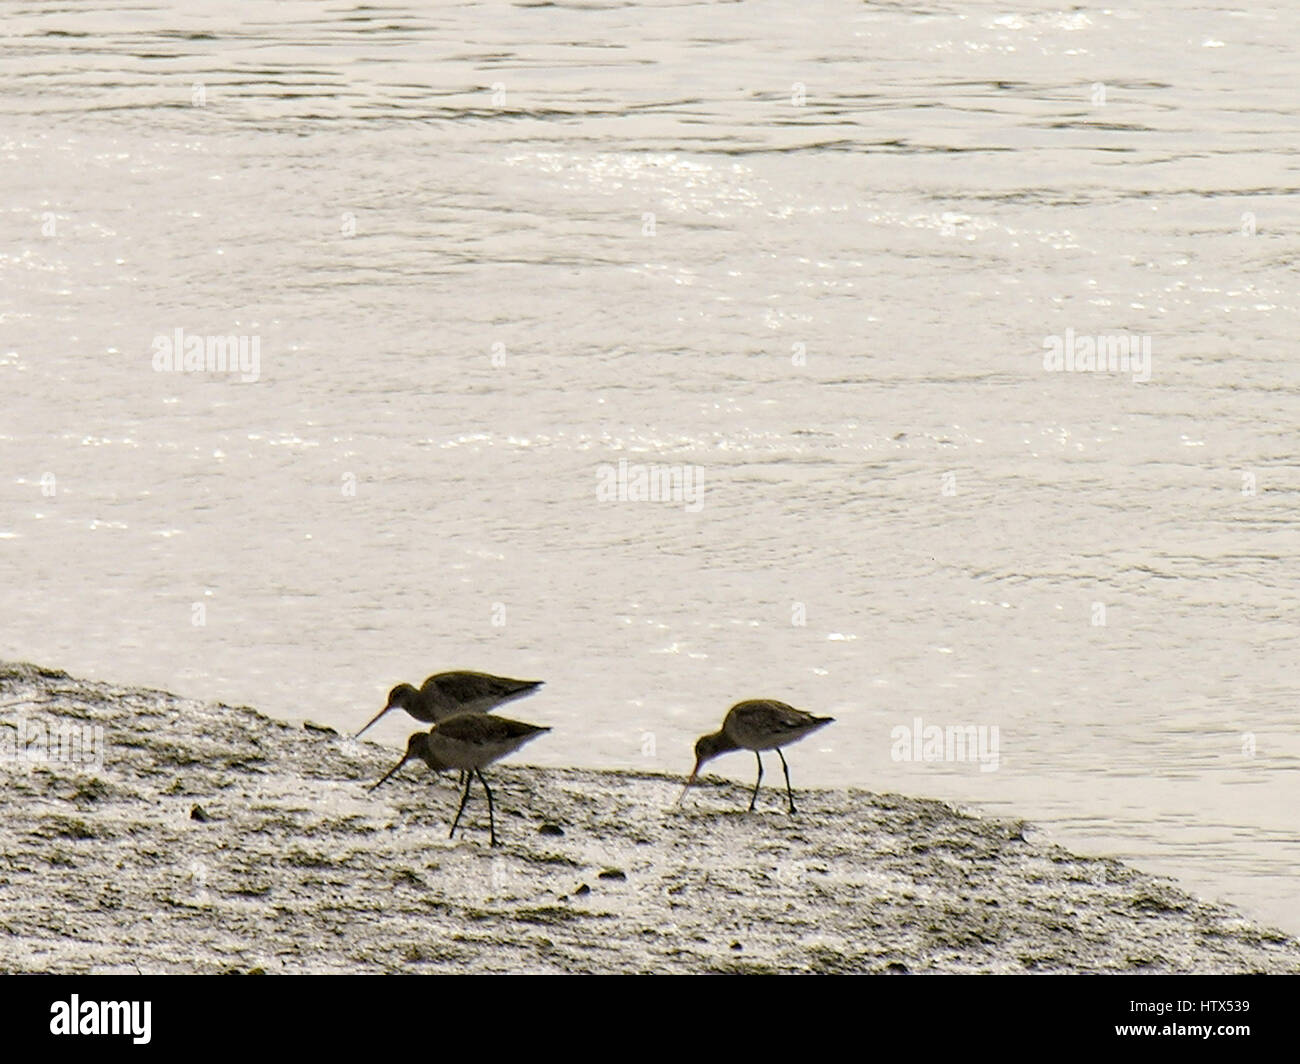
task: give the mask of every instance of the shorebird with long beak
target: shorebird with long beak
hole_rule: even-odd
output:
[[[493,795],[482,773],[483,768],[518,749],[527,742],[551,728],[480,714],[462,714],[438,722],[427,732],[416,732],[409,737],[406,752],[398,764],[368,790],[374,790],[393,776],[410,760],[421,759],[434,771],[458,770],[465,775],[464,790],[448,837],[452,839],[468,799],[473,777],[477,776],[486,793],[489,807],[490,846],[498,845],[495,833]]]
[[[739,702],[729,710],[719,731],[701,736],[695,744],[695,765],[678,801],[679,805],[706,762],[724,753],[740,749],[754,750],[758,764],[758,775],[748,809],[753,812],[763,774],[761,751],[776,749],[784,770],[790,814],[796,813],[787,762],[780,748],[803,738],[833,721],[833,717],[818,717],[775,700],[759,699]]]
[[[420,722],[431,724],[463,713],[486,713],[506,703],[528,695],[543,685],[542,681],[520,680],[469,671],[454,671],[436,674],[427,678],[418,690],[410,684],[402,683],[392,688],[383,709],[356,733],[354,739],[359,737],[389,711],[399,707]]]

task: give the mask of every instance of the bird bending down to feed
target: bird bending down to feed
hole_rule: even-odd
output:
[[[410,760],[420,758],[434,771],[458,770],[465,775],[464,789],[448,838],[453,837],[469,796],[473,779],[476,775],[486,794],[489,808],[490,846],[496,846],[493,795],[482,773],[483,768],[518,749],[527,742],[550,729],[526,723],[478,714],[462,714],[437,723],[428,731],[411,734],[404,757],[383,777],[368,789],[374,790],[393,776]]]
[[[354,738],[358,738],[390,710],[400,708],[420,722],[431,724],[465,713],[486,713],[506,703],[528,695],[543,685],[542,681],[520,680],[469,671],[455,671],[436,674],[427,678],[418,690],[410,684],[402,683],[392,688],[383,709],[357,732]]]
[[[760,699],[739,702],[729,710],[719,731],[701,736],[695,744],[695,765],[678,801],[682,801],[704,763],[722,754],[739,749],[754,750],[758,764],[758,775],[748,808],[753,812],[763,774],[761,751],[775,749],[780,757],[784,772],[790,813],[796,812],[787,764],[780,748],[799,740],[833,721],[832,717],[818,717],[775,700]]]

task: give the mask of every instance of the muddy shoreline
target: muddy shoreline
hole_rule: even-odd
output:
[[[685,810],[673,808],[681,779],[651,773],[540,769],[506,763],[491,770],[502,847],[489,850],[481,795],[467,809],[470,831],[446,839],[457,798],[453,780],[414,764],[372,796],[365,789],[396,761],[397,751],[316,728],[272,721],[252,709],[196,702],[162,692],[87,682],[38,666],[0,663],[0,725],[7,736],[0,853],[0,971],[191,973],[248,972],[859,972],[864,973],[1025,972],[1300,972],[1300,942],[1112,859],[1080,857],[1035,838],[1023,823],[973,816],[937,801],[856,790],[800,790],[800,815],[791,819],[773,790],[757,814],[747,814],[745,786],[706,778]],[[35,722],[103,729],[103,766],[23,759],[12,737]]]

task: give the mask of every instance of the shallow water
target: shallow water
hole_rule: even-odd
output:
[[[837,716],[838,723],[791,752],[795,784],[850,784],[944,797],[1031,818],[1074,848],[1117,854],[1295,932],[1297,733],[1297,321],[1296,8],[1276,1],[1242,11],[1180,1],[1083,11],[1031,4],[691,4],[239,5],[11,5],[0,67],[0,355],[0,562],[4,656],[353,727],[378,709],[389,685],[458,666],[547,679],[545,691],[508,711],[556,730],[527,751],[535,763],[688,769],[690,743],[740,697],[765,694]],[[175,332],[257,338],[259,377],[154,372],[152,341]],[[998,726],[999,766],[894,761],[891,728],[924,724]],[[1044,371],[1045,337],[1147,335],[1151,377]],[[700,504],[600,500],[599,477],[622,460],[685,467],[701,487]],[[389,719],[375,733],[397,745],[410,723]],[[753,765],[738,754],[716,766],[743,779]]]

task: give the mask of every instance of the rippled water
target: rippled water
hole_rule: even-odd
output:
[[[1118,854],[1300,932],[1297,906],[1297,460],[1300,179],[1295,116],[1300,8],[1275,0],[1243,11],[1181,1],[1089,10],[1022,3],[859,3],[233,4],[9,4],[0,70],[0,560],[3,654],[352,727],[377,710],[390,684],[458,666],[547,679],[546,691],[510,711],[556,729],[528,752],[540,763],[689,768],[689,744],[741,696],[777,696],[839,719],[791,756],[795,781],[931,794],[1034,819],[1071,847]],[[153,371],[154,337],[176,331],[258,339],[258,379]],[[895,761],[890,729],[924,723],[999,727],[999,768]],[[1044,371],[1044,339],[1066,333],[1150,337],[1151,375]],[[598,499],[599,476],[621,460],[686,467],[702,487],[701,506]],[[398,744],[410,722],[389,719],[375,733]],[[718,769],[748,779],[753,763],[736,755]]]

